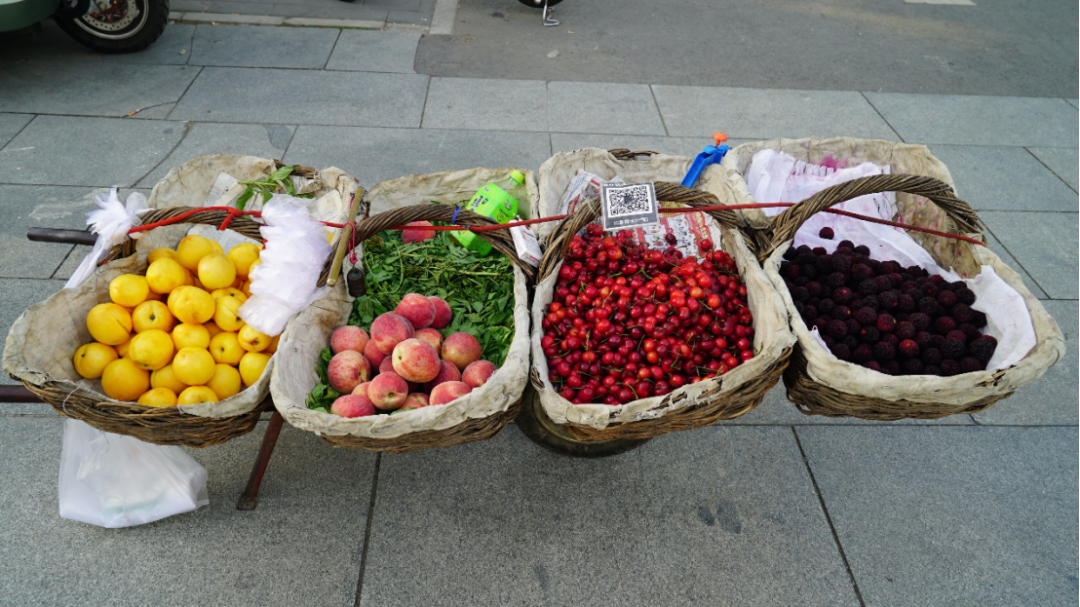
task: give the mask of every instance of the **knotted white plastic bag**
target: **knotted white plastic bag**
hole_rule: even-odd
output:
[[[139,223],[138,216],[148,211],[146,197],[137,191],[129,194],[125,204],[120,203],[116,187],[110,190],[108,198],[94,197],[99,210],[88,213],[87,224],[98,237],[93,249],[84,259],[65,284],[65,288],[73,288],[79,285],[93,273],[109,249],[123,242],[128,235],[128,230]],[[136,239],[142,234],[136,233],[130,236]]]
[[[266,225],[259,229],[267,244],[260,256],[260,264],[251,271],[251,297],[239,308],[239,316],[249,325],[267,335],[274,336],[281,333],[290,319],[326,293],[326,287],[321,288],[316,285],[324,263],[332,250],[324,225],[313,219],[306,207],[306,200],[286,195],[274,195],[263,208],[262,217]]]
[[[59,508],[61,517],[107,528],[121,528],[153,522],[173,515],[191,511],[208,504],[207,471],[179,447],[150,444],[131,437],[102,432],[80,421],[68,419],[65,424],[59,483]]]

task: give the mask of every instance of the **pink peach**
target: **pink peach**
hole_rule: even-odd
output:
[[[379,369],[383,360],[388,357],[377,349],[374,340],[369,340],[363,351],[364,356],[367,358],[373,369]]]
[[[395,372],[392,356],[386,356],[382,361],[379,366],[378,370],[379,374],[389,372]]]
[[[432,380],[424,384],[424,391],[430,393],[438,385],[446,382],[461,381],[461,374],[454,364],[443,359],[440,363],[440,370],[438,375]]]
[[[417,330],[414,335],[415,338],[425,342],[438,352],[440,350],[443,339],[441,334],[438,330],[428,327]]]
[[[414,293],[409,293],[404,296],[396,308],[395,313],[409,320],[414,329],[421,329],[429,326],[435,318],[435,307],[425,296]]]
[[[417,229],[407,229],[402,231],[402,239],[404,243],[415,243],[424,241],[435,237],[435,231],[430,229],[421,229],[426,227],[429,228],[434,225],[428,221],[416,221],[406,224],[407,227],[412,227]]]
[[[391,356],[394,371],[410,382],[422,383],[433,380],[440,373],[441,363],[437,351],[425,342],[415,338],[411,338],[401,342],[395,348]]]
[[[449,325],[452,319],[452,311],[448,303],[443,299],[437,296],[427,297],[435,309],[435,316],[430,326],[435,329],[442,329]]]
[[[365,347],[369,340],[369,337],[364,329],[356,326],[347,325],[338,328],[332,333],[330,345],[332,350],[335,354],[339,353],[345,350],[353,350],[359,352],[363,352]]]
[[[405,380],[395,373],[390,372],[378,374],[370,383],[368,387],[368,395],[375,407],[384,411],[396,409],[402,405],[408,394],[408,386]]]
[[[353,350],[345,350],[333,356],[328,365],[327,377],[331,387],[342,394],[349,394],[361,383],[367,381],[370,377],[371,368],[369,363],[363,355]]]
[[[350,394],[357,395],[361,395],[366,397],[368,396],[367,391],[367,386],[371,383],[366,381],[357,385]]]
[[[375,342],[376,347],[383,355],[389,355],[397,344],[414,336],[414,328],[407,318],[390,312],[376,317],[371,326],[371,341]]]
[[[429,399],[428,395],[421,393],[410,393],[402,405],[400,410],[405,410],[422,408],[430,405]]]
[[[475,389],[485,384],[495,372],[497,369],[495,365],[489,361],[485,360],[478,360],[468,365],[462,373],[462,381]]]
[[[467,333],[455,333],[444,340],[441,350],[442,358],[455,364],[459,370],[463,370],[471,363],[480,359],[482,355],[481,347],[476,338]]]
[[[431,393],[430,398],[431,405],[440,405],[447,404],[459,397],[467,394],[471,392],[471,388],[466,384],[462,382],[447,382],[437,386]]]
[[[334,402],[331,407],[330,412],[345,418],[353,418],[374,415],[376,411],[371,401],[365,396],[353,394],[339,397]]]

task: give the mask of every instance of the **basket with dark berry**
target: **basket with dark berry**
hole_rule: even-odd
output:
[[[639,439],[704,426],[745,413],[761,402],[765,393],[778,382],[794,339],[787,330],[783,305],[735,227],[731,211],[709,212],[702,220],[717,223],[720,242],[701,237],[685,255],[676,247],[677,237],[669,232],[663,245],[650,248],[626,231],[607,233],[596,223],[600,206],[592,199],[557,226],[541,264],[534,305],[533,382],[546,415],[579,440]],[[660,202],[677,202],[681,206],[718,206],[721,202],[713,195],[658,181],[655,188]]]
[[[957,199],[945,183],[926,177],[890,175],[859,179],[827,189],[776,217],[770,249],[761,254],[765,269],[784,297],[798,345],[784,378],[789,397],[803,413],[883,420],[936,417],[981,411],[1041,375],[1063,355],[1063,339],[1056,325],[1014,272],[984,246],[955,237],[952,247],[928,249],[939,267],[904,266],[895,260],[872,258],[873,247],[843,239],[830,228],[822,228],[819,238],[837,243],[832,247],[793,246],[794,236],[806,218],[833,205],[861,195],[887,191],[905,192],[923,197],[923,205],[912,197],[896,197],[901,216],[929,218],[933,225],[947,227],[945,234],[918,234],[923,237],[980,236],[978,218],[967,204]],[[993,306],[980,300],[973,289],[977,274],[963,278],[945,269],[967,267],[1000,279],[1000,290],[1012,295],[1010,312],[1000,308],[1004,299],[996,297]],[[1013,351],[999,351],[998,337]],[[1015,318],[1030,314],[1030,327]],[[994,323],[995,313],[1012,316]],[[904,203],[920,205],[917,215]],[[952,251],[952,258],[941,258],[941,250]],[[1021,326],[1021,330],[1001,329],[1007,324]]]

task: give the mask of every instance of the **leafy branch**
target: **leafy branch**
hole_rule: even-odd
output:
[[[236,208],[241,211],[245,209],[247,203],[258,193],[262,198],[264,205],[276,193],[282,193],[301,198],[312,198],[313,194],[297,194],[295,187],[290,177],[298,165],[281,167],[262,180],[243,181],[238,182],[246,187],[236,201]]]

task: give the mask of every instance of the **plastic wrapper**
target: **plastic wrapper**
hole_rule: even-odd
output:
[[[272,336],[280,334],[289,320],[303,309],[325,294],[324,289],[318,287],[316,283],[332,248],[326,237],[325,227],[319,222],[312,219],[305,205],[305,200],[283,195],[275,195],[264,207],[262,217],[267,225],[259,230],[266,241],[266,246],[260,257],[261,263],[252,270],[251,297],[240,308],[239,315],[248,324],[263,333]]]

